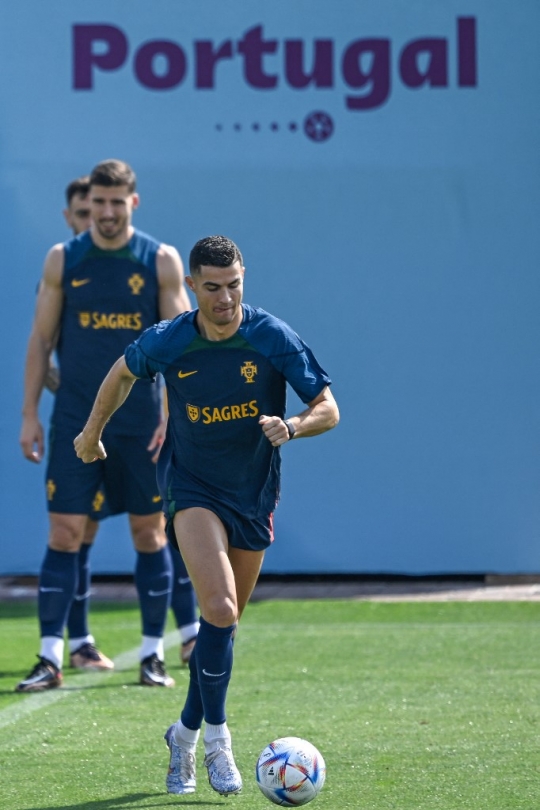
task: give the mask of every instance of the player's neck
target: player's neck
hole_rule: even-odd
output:
[[[240,309],[237,316],[231,323],[222,325],[217,325],[209,321],[199,310],[197,314],[197,326],[202,337],[210,341],[223,341],[233,336],[238,330],[242,322],[243,316],[242,310]]]
[[[99,248],[103,250],[117,250],[125,246],[132,238],[134,231],[134,227],[130,224],[126,229],[122,230],[119,234],[112,238],[104,238],[95,227],[91,227],[90,231],[93,243]]]

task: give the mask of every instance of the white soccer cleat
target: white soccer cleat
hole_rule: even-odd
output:
[[[166,742],[170,752],[170,758],[169,767],[166,779],[166,785],[168,793],[179,795],[194,793],[196,788],[196,768],[194,756],[192,752],[178,745],[174,738],[174,725],[171,725],[164,736]]]
[[[206,755],[204,760],[204,764],[208,771],[208,776],[211,787],[221,795],[225,796],[239,793],[242,788],[242,778],[236,766],[231,749],[227,747],[223,748],[219,747],[216,751]]]

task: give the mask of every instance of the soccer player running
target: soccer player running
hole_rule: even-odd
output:
[[[139,203],[133,169],[121,161],[107,160],[95,167],[90,177],[91,227],[66,243],[54,245],[47,255],[27,352],[21,445],[25,458],[38,463],[44,455],[44,434],[37,410],[49,367],[51,351],[56,347],[61,377],[52,414],[46,480],[50,527],[48,547],[40,570],[38,599],[41,645],[37,666],[16,687],[16,691],[37,691],[62,685],[63,637],[67,617],[77,591],[79,555],[96,491],[102,488],[111,514],[127,511],[137,557],[135,577],[141,609],[143,637],[140,652],[140,683],[151,686],[174,686],[164,666],[163,634],[171,593],[171,559],[164,530],[153,455],[162,441],[164,430],[159,387],[145,380],[128,407],[107,427],[106,436],[111,451],[108,460],[89,468],[73,456],[72,441],[84,424],[102,379],[113,361],[143,330],[163,318],[173,317],[191,307],[183,283],[183,265],[176,250],[133,228],[132,216]]]
[[[226,697],[233,664],[233,635],[258,577],[265,551],[273,539],[273,516],[280,490],[280,447],[290,441],[327,432],[339,422],[339,411],[329,388],[330,381],[308,347],[288,325],[266,312],[242,303],[244,273],[243,258],[236,244],[221,235],[199,240],[190,253],[188,285],[195,295],[199,308],[147,329],[115,363],[102,384],[86,426],[74,442],[77,456],[88,463],[106,458],[107,438],[103,428],[119,406],[127,407],[137,389],[161,373],[166,381],[170,413],[166,438],[158,460],[158,481],[164,504],[169,539],[180,548],[196,591],[201,613],[201,627],[190,663],[190,684],[180,719],[164,735],[171,754],[166,784],[169,793],[186,794],[196,790],[195,748],[204,719],[205,764],[211,786],[223,796],[240,792],[243,783],[232,754],[231,737],[226,720]],[[287,382],[308,407],[300,413],[285,420]]]

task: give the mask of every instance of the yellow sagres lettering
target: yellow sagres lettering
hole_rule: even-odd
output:
[[[203,424],[208,424],[245,418],[251,418],[256,417],[259,413],[256,399],[252,401],[235,405],[221,407],[221,408],[206,406],[201,409]]]
[[[105,313],[93,312],[91,313],[79,313],[79,319],[80,325],[86,328],[91,325],[92,329],[96,330],[103,329],[121,329],[133,331],[142,331],[142,317],[141,313]]]
[[[198,406],[191,405],[187,402],[186,407],[188,416],[191,422],[196,422],[199,420],[201,411]]]
[[[241,375],[245,377],[247,383],[253,383],[255,376],[258,372],[257,366],[251,361],[245,361],[243,365],[240,369]]]
[[[95,512],[99,512],[102,510],[105,500],[104,494],[100,491],[98,491],[95,496],[92,502],[92,510]]]
[[[56,486],[53,480],[52,479],[48,479],[46,483],[47,500],[52,501],[53,498],[56,491]]]
[[[181,369],[178,373],[178,377],[181,379],[192,375],[198,373],[198,370],[186,372],[182,372]]]
[[[71,284],[72,287],[76,288],[87,284],[90,283],[91,279],[90,278],[86,278],[84,279],[72,279]]]
[[[142,288],[145,284],[145,280],[143,278],[139,273],[134,273],[128,280],[128,284],[132,291],[132,295],[139,295]]]
[[[160,495],[156,495],[152,497],[152,501],[153,503],[157,503],[161,501],[161,497]]]

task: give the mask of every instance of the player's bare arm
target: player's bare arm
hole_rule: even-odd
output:
[[[63,245],[58,244],[51,249],[46,258],[43,275],[38,292],[35,315],[27,351],[24,380],[24,392],[22,413],[23,419],[20,438],[21,447],[25,458],[35,463],[40,463],[44,452],[44,433],[39,418],[39,402],[49,372],[51,356],[56,344],[63,304],[63,295],[62,282],[64,259]]]
[[[279,417],[262,415],[259,420],[263,431],[272,445],[277,447],[289,441],[292,437],[297,438],[312,437],[325,432],[335,427],[339,421],[339,412],[337,404],[328,386],[326,386],[317,397],[312,400],[304,411],[297,415],[284,420]]]
[[[126,400],[137,378],[130,372],[122,355],[111,368],[101,385],[88,420],[83,430],[74,440],[75,453],[85,463],[90,463],[97,460],[106,458],[106,452],[101,440],[103,429],[113,414]]]
[[[182,261],[179,254],[175,248],[169,245],[161,244],[157,256],[157,272],[159,288],[159,310],[161,319],[172,319],[182,312],[192,309],[184,284],[184,270]]]

